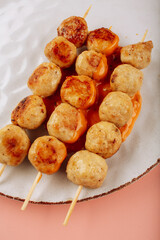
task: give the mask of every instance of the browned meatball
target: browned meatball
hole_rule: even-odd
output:
[[[102,121],[98,123],[97,123],[90,127],[87,133],[86,137],[86,141],[85,145],[86,149],[94,153],[96,153],[105,158],[108,158],[115,154],[120,147],[122,141],[121,137],[121,133],[119,129],[112,123]]]
[[[96,154],[90,152],[86,150],[82,150],[78,152],[77,152],[69,159],[66,170],[67,174],[67,178],[74,183],[78,185],[82,185],[88,188],[97,188],[101,186],[102,185],[107,173],[108,167],[106,163],[105,159]]]
[[[47,124],[47,128],[49,133],[49,135],[57,137],[59,139],[64,142],[68,143],[72,143],[77,141],[80,136],[84,133],[87,127],[87,122],[83,113],[82,110],[76,108],[66,103],[62,103],[58,106],[57,106],[51,115],[49,120]]]
[[[100,80],[105,78],[107,74],[108,68],[106,56],[93,50],[89,50],[91,51],[84,51],[77,57],[76,64],[76,71],[78,74],[79,75],[85,75],[90,77],[96,80]]]
[[[118,92],[110,92],[103,100],[99,108],[99,116],[102,121],[106,121],[114,123],[117,127],[121,127],[125,125],[132,116],[133,112],[133,105],[130,97],[126,94],[122,92]]]
[[[70,103],[73,106],[83,109],[89,108],[90,106],[94,104],[96,97],[96,88],[94,83],[92,79],[86,76],[70,76],[68,77],[67,77],[63,84],[61,88],[61,95],[62,101]]]
[[[108,55],[112,54],[117,47],[118,47],[119,37],[114,33],[110,30],[106,28],[101,28],[94,30],[90,32],[89,32],[87,40],[87,46],[88,50],[95,50],[96,52],[100,52],[108,56]]]
[[[19,102],[19,103],[16,107],[12,112],[11,116],[11,120],[13,124],[18,125],[24,128],[29,129],[35,129],[39,127],[44,121],[46,117],[46,108],[42,98],[38,96],[34,95],[30,95]]]
[[[30,141],[25,131],[18,126],[11,124],[10,124],[0,129],[0,161],[1,163],[13,166],[17,166],[18,165],[23,161],[27,154],[30,146]]]
[[[110,81],[110,85],[112,90],[115,91],[121,91],[128,94],[131,97],[133,97],[137,91],[139,91],[141,87],[143,79],[143,72],[136,68],[128,64],[122,64],[115,68],[111,76]]]
[[[86,38],[87,38],[88,30],[87,24],[84,18],[75,16],[71,16],[63,21],[60,25],[57,30],[58,36],[62,36],[66,38],[66,39],[74,44],[77,48],[82,46],[85,42]]]
[[[57,65],[62,68],[67,68],[71,66],[74,62],[77,55],[76,49],[75,45],[68,41],[68,40],[61,36],[54,38],[52,41],[47,44],[44,51],[45,55],[49,60]]]
[[[50,136],[43,136],[36,139],[31,146],[30,150],[29,151],[28,158],[29,160],[36,169],[41,172],[47,174],[52,174],[58,171],[62,163],[66,157],[67,153],[67,152],[66,148],[64,144],[54,137]]]
[[[36,68],[30,77],[28,81],[28,86],[34,94],[42,97],[46,97],[52,95],[56,90],[57,89],[61,79],[62,73],[61,74],[61,69],[53,63],[44,62]]]
[[[148,66],[151,60],[151,53],[153,46],[153,45],[152,41],[148,41],[146,42],[142,42],[135,44],[126,46],[121,49],[121,60],[123,63],[127,63],[130,64],[135,67],[139,69],[142,69]]]

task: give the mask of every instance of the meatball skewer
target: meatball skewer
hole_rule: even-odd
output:
[[[89,148],[88,150],[97,152],[98,151],[101,156],[105,157],[109,157],[113,155],[117,150],[120,147],[121,143],[120,130],[119,132],[117,127],[113,124],[105,122],[100,122],[100,123],[93,125],[89,130],[87,134],[86,144],[86,148]],[[112,128],[116,131],[114,132],[119,134],[114,134],[112,133],[114,139],[113,140],[111,145],[110,146],[114,144],[118,141],[118,146],[116,143],[116,147],[109,147],[109,149],[107,149],[107,153],[103,150],[106,149],[106,145],[104,149],[102,149],[100,147],[96,149],[96,145],[93,144],[92,128],[94,130],[94,135],[97,130],[96,131],[96,127],[100,127],[100,129],[98,129],[98,133],[97,135],[99,139],[98,141],[100,142],[104,142],[103,139],[103,133],[101,137],[100,134],[101,133],[102,133],[103,124],[105,124],[105,130],[106,132],[106,127],[111,130],[110,131],[110,133],[114,131],[109,128],[113,127]],[[68,162],[67,169],[67,177],[72,181],[77,184],[79,183],[80,184],[77,190],[74,198],[71,204],[65,219],[63,225],[67,225],[68,222],[74,208],[79,196],[83,186],[82,182],[79,182],[81,178],[78,179],[78,181],[75,177],[75,174],[71,174],[69,173],[71,170],[71,173],[74,172],[75,165],[74,167],[74,164],[72,169],[70,165],[70,162]],[[109,95],[117,94],[121,96],[122,95],[128,103],[127,105],[130,105],[130,112],[129,116],[125,116],[124,113],[125,113],[125,109],[123,110],[124,112],[122,116],[117,116],[118,118],[116,122],[119,126],[119,124],[122,117],[122,121],[123,120],[121,124],[124,125],[124,124],[130,117],[131,114],[133,110],[132,111],[133,106],[132,106],[130,98],[125,94],[120,92],[116,93],[114,93],[114,92]],[[101,106],[100,111],[102,114],[103,112],[103,110]],[[94,146],[92,146],[93,148],[94,149],[90,149],[90,144]],[[108,144],[111,140],[112,139],[108,139]],[[91,138],[92,139],[90,142],[89,138]],[[101,120],[103,119],[103,115],[101,114],[102,115],[102,119]],[[80,171],[77,173],[80,174]],[[107,131],[106,134],[104,135],[107,135]],[[72,159],[68,160],[71,161],[71,160]],[[109,155],[108,153],[109,151]]]
[[[67,150],[65,144],[60,141],[56,138],[51,136],[44,136],[36,139],[31,146],[30,150],[29,151],[28,158],[31,163],[36,169],[38,172],[36,177],[28,194],[22,206],[21,210],[25,210],[36,186],[40,180],[42,176],[42,173],[50,175],[58,171],[62,163],[66,157],[67,155]]]

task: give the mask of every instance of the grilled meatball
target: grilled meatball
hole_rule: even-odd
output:
[[[57,30],[58,36],[62,36],[68,40],[69,41],[73,43],[77,48],[82,46],[85,42],[86,38],[87,38],[88,30],[87,24],[84,18],[75,16],[71,16],[63,21],[60,25]]]
[[[108,69],[107,60],[105,56],[103,54],[95,52],[94,50],[89,50],[91,51],[84,51],[77,57],[76,64],[76,71],[78,74],[79,75],[85,75],[90,77],[96,80],[99,80],[104,79],[107,74]]]
[[[44,121],[46,117],[46,108],[45,106],[42,98],[38,96],[34,95],[30,95],[19,102],[19,103],[16,107],[12,112],[11,116],[11,120],[13,124],[18,125],[21,127],[28,129],[35,129],[39,127]]]
[[[106,121],[114,123],[117,127],[121,127],[125,125],[132,116],[133,112],[133,105],[130,97],[126,94],[122,92],[118,92],[110,92],[103,100],[99,108],[99,116],[102,121]]]
[[[45,55],[49,60],[57,65],[62,68],[67,68],[71,66],[74,62],[77,55],[76,50],[76,49],[75,45],[68,41],[68,40],[61,36],[54,38],[52,41],[47,44],[44,51]]]
[[[50,136],[43,136],[36,139],[31,146],[31,147],[29,151],[28,158],[32,165],[39,171],[46,174],[52,174],[58,171],[62,163],[66,157],[67,153],[67,152],[66,148],[64,144],[54,137]]]
[[[89,108],[90,106],[94,104],[96,97],[96,89],[94,83],[92,79],[86,76],[70,76],[68,77],[67,77],[63,84],[61,88],[61,97],[63,102],[67,102],[73,106],[83,109]]]
[[[110,30],[106,28],[101,28],[92,31],[88,34],[87,43],[87,48],[90,50],[94,50],[98,52],[100,52],[108,56],[108,55],[112,54],[117,47],[118,47],[119,37],[114,33]]]
[[[110,81],[110,85],[112,90],[115,91],[121,91],[128,94],[130,97],[134,96],[136,92],[140,90],[142,83],[143,79],[143,75],[142,71],[139,70],[132,66],[128,64],[122,64],[115,68],[111,76]]]
[[[102,121],[98,123],[97,123],[90,127],[87,133],[86,138],[85,148],[90,151],[94,153],[96,153],[105,158],[108,158],[115,154],[120,147],[122,141],[121,136],[120,130],[112,123]]]
[[[52,95],[56,90],[57,89],[61,79],[62,73],[61,74],[61,69],[53,63],[44,62],[36,68],[30,77],[28,81],[28,86],[34,94],[42,97],[46,97]]]
[[[90,152],[86,150],[82,150],[78,152],[77,152],[70,158],[68,162],[66,171],[67,173],[67,178],[74,183],[78,185],[82,185],[88,188],[97,188],[101,186],[107,174],[108,167],[106,163],[105,159],[96,154]]]
[[[139,69],[142,69],[148,66],[151,60],[151,53],[153,46],[153,45],[152,41],[148,41],[146,42],[142,42],[135,44],[126,46],[121,49],[121,60],[123,63],[127,63],[130,64],[135,67]]]
[[[84,115],[80,109],[76,109],[76,108],[66,103],[62,103],[58,106],[57,106],[51,115],[49,120],[47,124],[47,128],[49,133],[49,135],[57,137],[59,139],[64,142],[68,143],[72,143],[77,141],[80,136],[84,133],[87,127],[87,122],[84,116]]]
[[[0,162],[3,164],[11,165],[12,166],[16,166],[20,164],[23,161],[27,154],[30,146],[30,141],[27,135],[24,130],[20,128],[21,127],[14,125],[10,124],[0,129]]]

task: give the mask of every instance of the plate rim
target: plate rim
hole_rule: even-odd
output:
[[[160,164],[160,158],[158,158],[156,162],[149,167],[141,174],[135,178],[134,178],[130,181],[127,182],[123,184],[118,187],[112,189],[107,192],[106,192],[92,196],[93,197],[82,198],[84,199],[77,200],[77,202],[82,202],[91,200],[96,199],[101,197],[106,196],[110,194],[118,191],[132,184],[144,176],[152,170],[159,164]],[[58,205],[69,204],[73,201],[71,200],[57,202],[55,202],[35,201],[30,200],[29,203],[43,205]],[[0,196],[6,197],[6,198],[19,201],[20,202],[24,202],[25,200],[25,199],[17,197],[15,197],[5,194],[1,192],[0,191]]]

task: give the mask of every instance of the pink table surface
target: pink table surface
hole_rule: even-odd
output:
[[[69,206],[68,204],[62,205],[47,205],[29,204],[25,212],[20,211],[22,202],[6,198],[7,197],[0,196],[0,240],[8,240],[13,239],[17,240],[21,239],[25,240],[32,239],[36,240],[47,239],[53,239],[57,240],[68,239],[83,240],[87,239],[97,240],[95,239],[122,240],[160,240],[160,164],[146,175],[134,183],[118,191],[104,197],[77,204],[71,217],[67,227],[61,226]]]

